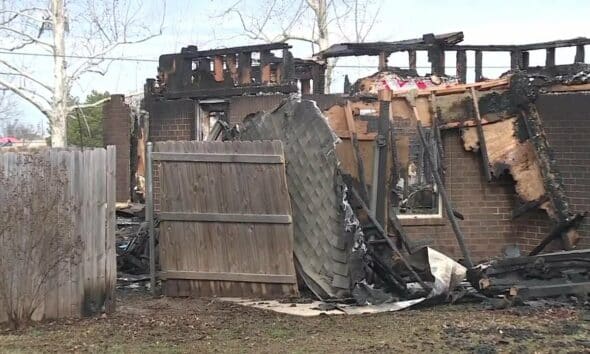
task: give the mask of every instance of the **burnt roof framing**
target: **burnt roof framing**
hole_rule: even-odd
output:
[[[184,98],[192,98],[196,99],[217,97],[222,98],[243,95],[253,95],[261,93],[286,93],[297,92],[298,81],[304,89],[308,87],[313,79],[313,92],[323,93],[325,65],[316,61],[294,58],[289,50],[291,46],[286,42],[273,43],[207,50],[199,51],[196,46],[183,47],[180,53],[161,55],[159,61],[157,86],[155,81],[148,82],[147,91],[154,95],[171,99]],[[272,51],[282,51],[282,56],[276,56]]]
[[[254,45],[244,46],[224,48],[215,49],[209,50],[199,51],[196,46],[189,46],[181,49],[181,53],[184,57],[188,59],[192,59],[206,57],[210,57],[220,55],[224,55],[242,53],[247,53],[269,51],[276,50],[291,49],[292,47],[288,43],[282,42],[273,43]]]
[[[416,70],[416,51],[427,51],[429,60],[431,64],[432,74],[439,75],[445,75],[445,51],[456,51],[456,75],[460,82],[465,83],[467,74],[466,51],[475,51],[475,75],[476,81],[482,80],[482,52],[506,52],[510,54],[510,66],[511,70],[525,69],[529,67],[529,51],[546,50],[546,61],[545,66],[555,66],[555,52],[556,48],[575,47],[576,51],[573,63],[583,63],[585,59],[585,45],[590,45],[590,38],[580,37],[570,39],[515,45],[458,45],[463,39],[463,32],[453,32],[444,34],[425,34],[420,38],[391,42],[353,43],[344,43],[336,44],[317,54],[316,58],[323,60],[328,58],[350,56],[379,56],[379,71],[387,70],[387,58],[391,53],[408,51],[408,65],[410,69]]]

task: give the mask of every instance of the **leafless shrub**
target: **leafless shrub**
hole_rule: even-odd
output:
[[[32,319],[35,312],[39,308],[48,292],[57,288],[63,280],[68,278],[69,265],[79,264],[82,243],[80,235],[75,233],[74,223],[77,207],[72,200],[67,173],[64,165],[57,166],[51,163],[47,152],[21,152],[0,156],[0,308],[3,308],[12,327],[16,329],[27,325]]]

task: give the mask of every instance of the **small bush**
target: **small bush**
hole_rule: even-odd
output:
[[[43,302],[46,294],[60,285],[58,279],[67,279],[68,264],[77,264],[80,260],[82,242],[79,234],[75,233],[74,224],[78,208],[74,203],[69,190],[70,186],[66,166],[50,162],[48,150],[44,152],[10,153],[0,156],[0,306],[5,312],[12,327],[19,328],[27,325],[32,319],[35,312]]]

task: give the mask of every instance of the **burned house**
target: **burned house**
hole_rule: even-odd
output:
[[[319,298],[340,298],[349,296],[355,285],[375,276],[401,291],[409,278],[422,284],[423,274],[412,267],[406,256],[427,245],[458,260],[469,269],[480,261],[508,255],[534,255],[544,251],[582,249],[590,247],[590,225],[585,213],[590,209],[590,123],[588,116],[590,101],[590,66],[585,63],[585,47],[590,41],[586,38],[520,45],[462,45],[463,34],[458,32],[395,42],[337,44],[317,54],[313,61],[293,58],[286,43],[200,51],[195,47],[184,48],[180,53],[161,56],[157,79],[147,81],[143,108],[150,114],[147,141],[282,140],[288,188],[293,212],[294,262],[299,277]],[[344,56],[376,56],[380,60],[375,74],[346,85],[343,94],[323,94],[325,59]],[[483,79],[482,59],[485,52],[504,52],[510,61],[510,71],[495,79]],[[362,234],[363,257],[372,259],[371,270],[358,277],[354,256],[358,246],[357,223]],[[555,50],[566,47],[576,48],[571,65],[555,65]],[[416,56],[425,51],[431,64],[431,73],[420,77],[416,71]],[[547,60],[542,68],[529,66],[530,51],[545,50]],[[474,82],[468,84],[467,52],[474,52]],[[388,261],[396,258],[405,268],[404,277],[397,277]],[[456,54],[456,69],[452,76],[445,68],[445,56]],[[400,52],[408,53],[408,63],[389,63],[388,56]],[[159,209],[159,179],[156,166],[154,178],[155,209]],[[354,211],[354,218],[347,217],[347,205]],[[588,278],[580,281],[587,287]]]

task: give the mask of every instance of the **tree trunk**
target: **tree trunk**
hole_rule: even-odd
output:
[[[328,11],[327,0],[307,0],[308,5],[314,11],[317,30],[317,34],[314,39],[318,46],[320,51],[326,50],[329,46],[328,17]],[[332,79],[332,75],[333,67],[330,65],[332,61],[328,61],[326,67],[324,89],[324,93],[330,93],[330,86]]]
[[[317,0],[317,8],[316,15],[318,30],[318,37],[317,39],[320,51],[326,50],[329,46],[328,17],[328,11],[327,4],[326,0]],[[325,92],[326,94],[330,93],[330,86],[332,81],[332,77],[333,67],[332,63],[329,59],[326,66],[325,79]]]
[[[54,80],[55,84],[52,101],[52,114],[50,118],[51,132],[51,143],[53,147],[67,147],[67,138],[68,94],[65,51],[65,9],[64,0],[52,0],[52,14],[54,49]]]

